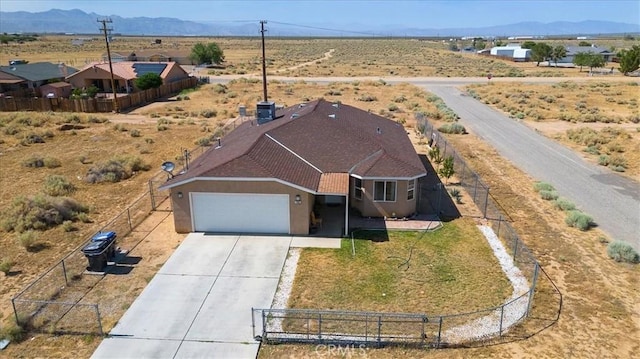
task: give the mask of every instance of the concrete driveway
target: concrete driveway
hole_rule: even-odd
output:
[[[93,358],[255,358],[260,345],[253,339],[251,308],[270,308],[292,238],[288,236],[208,235],[195,233],[188,236],[152,280],[93,354]],[[261,328],[256,326],[256,332],[260,334]]]

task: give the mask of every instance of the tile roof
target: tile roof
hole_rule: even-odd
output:
[[[78,70],[72,67],[61,64],[57,64],[46,62],[40,62],[36,63],[32,63],[4,66],[0,66],[0,71],[30,81],[43,81],[52,79],[63,78],[70,74],[76,73]]]
[[[137,74],[135,66],[137,64],[151,64],[156,65],[159,63],[155,62],[129,61],[123,61],[121,62],[112,62],[113,73],[115,78],[126,80],[132,80],[137,78]],[[93,68],[96,68],[109,73],[110,71],[108,62],[93,62],[84,67],[84,68],[78,72],[83,72]],[[160,76],[164,79],[167,75],[175,66],[180,66],[175,62],[161,63],[166,66],[161,73]],[[78,73],[68,76],[68,78],[72,77]]]
[[[301,187],[313,192],[348,191],[348,175],[353,174],[365,178],[415,178],[424,176],[426,172],[413,147],[403,126],[393,121],[363,110],[343,104],[334,104],[321,99],[312,102],[279,110],[275,120],[259,125],[252,121],[242,124],[222,139],[220,147],[211,148],[193,162],[187,172],[169,181],[164,187],[172,187],[184,182],[202,178],[230,177],[239,178],[275,178]]]

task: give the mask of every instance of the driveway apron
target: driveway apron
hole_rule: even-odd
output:
[[[259,346],[253,337],[251,308],[270,308],[291,241],[290,236],[209,235],[194,233],[188,236],[151,281],[94,353],[93,358],[256,358]],[[256,334],[261,332],[260,323],[256,323]]]

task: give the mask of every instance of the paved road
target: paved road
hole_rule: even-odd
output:
[[[588,163],[571,150],[537,133],[533,130],[472,98],[464,95],[453,86],[432,83],[423,85],[424,88],[442,98],[444,102],[461,117],[460,121],[474,133],[493,146],[505,158],[536,179],[554,184],[560,195],[571,200],[582,210],[592,216],[599,227],[609,234],[612,238],[627,241],[640,251],[640,187],[637,182],[618,175],[602,167]]]

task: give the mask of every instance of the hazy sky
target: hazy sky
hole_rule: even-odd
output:
[[[270,20],[304,25],[341,27],[356,30],[349,25],[364,24],[372,28],[376,24],[389,26],[398,25],[404,27],[437,28],[466,27],[479,27],[508,24],[525,21],[551,22],[558,21],[604,20],[636,24],[640,23],[640,0],[587,1],[577,0],[562,1],[558,0],[496,0],[492,1],[476,0],[460,0],[438,1],[433,0],[411,1],[341,1],[337,0],[275,1],[242,1],[193,0],[185,1],[161,0],[58,0],[50,1],[28,0],[0,0],[0,11],[24,11],[37,12],[52,9],[77,9],[102,15],[118,15],[124,17],[174,17],[179,19],[206,22]]]

